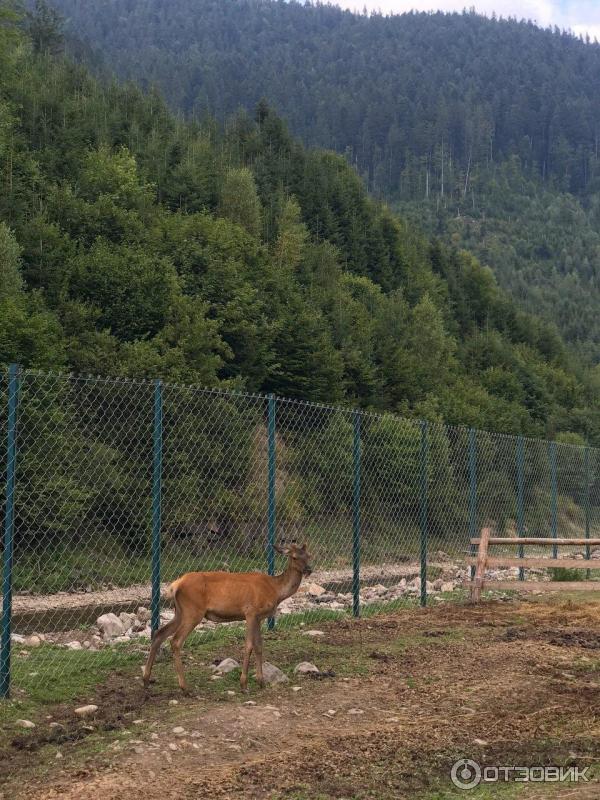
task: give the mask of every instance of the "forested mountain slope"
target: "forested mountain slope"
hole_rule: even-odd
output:
[[[172,106],[193,114],[209,113],[222,121],[241,106],[251,111],[263,95],[306,143],[337,150],[356,166],[371,191],[391,200],[429,230],[469,246],[494,269],[502,285],[528,309],[555,320],[568,341],[596,361],[600,360],[600,240],[599,229],[600,47],[556,30],[542,30],[530,23],[482,18],[475,14],[408,14],[392,17],[356,15],[331,6],[263,0],[53,0],[67,17],[70,31],[87,38],[119,76],[161,87]]]
[[[176,120],[156,93],[145,95],[133,85],[102,85],[85,70],[23,32],[23,24],[0,5],[0,362],[18,361],[27,366],[139,377],[160,375],[168,380],[230,386],[331,402],[346,402],[506,431],[581,437],[600,443],[600,412],[596,401],[600,375],[577,364],[550,325],[524,313],[498,288],[492,274],[467,253],[425,240],[417,230],[368,197],[362,182],[341,155],[303,148],[264,102],[251,117],[240,113],[222,128],[210,118],[199,124]],[[34,18],[25,28],[38,33]]]

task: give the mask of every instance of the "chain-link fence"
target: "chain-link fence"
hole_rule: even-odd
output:
[[[12,369],[0,373],[3,604],[0,692],[8,692],[11,662],[13,686],[38,674],[27,665],[30,648],[36,648],[36,665],[56,663],[68,653],[86,666],[126,659],[130,643],[149,640],[150,631],[173,612],[160,606],[160,586],[191,570],[272,571],[284,566],[273,547],[281,540],[308,540],[315,571],[296,596],[282,603],[279,624],[371,612],[383,608],[463,597],[470,543],[483,524],[491,525],[500,536],[592,537],[600,534],[600,462],[598,450],[495,434],[284,399],[146,382],[64,376]],[[567,553],[593,566],[594,549],[582,547]],[[517,579],[519,570],[507,569],[488,576]],[[564,577],[557,547],[554,578]]]

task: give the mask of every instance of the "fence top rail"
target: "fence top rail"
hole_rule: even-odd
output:
[[[402,416],[392,411],[378,411],[370,409],[363,409],[351,406],[337,405],[280,396],[270,393],[250,392],[233,388],[212,387],[190,384],[165,382],[160,379],[164,388],[226,398],[243,398],[250,400],[266,402],[271,398],[285,404],[346,414],[360,414],[363,418],[390,419],[417,427],[427,422],[431,430],[455,431],[467,435],[471,430],[477,434],[515,442],[519,440],[539,444],[554,444],[561,448],[582,452],[588,451],[600,454],[600,448],[587,444],[581,445],[516,434],[494,431],[447,423],[433,422],[417,418]],[[24,378],[52,379],[84,383],[91,383],[118,386],[155,386],[157,378],[131,378],[124,376],[105,376],[26,368],[20,368],[19,375]],[[9,365],[0,365],[0,380],[9,380]]]

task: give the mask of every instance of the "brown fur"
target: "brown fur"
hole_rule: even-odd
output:
[[[195,627],[205,618],[215,622],[246,621],[247,629],[244,657],[240,682],[243,691],[247,690],[249,660],[253,652],[255,657],[257,682],[263,684],[261,622],[268,617],[273,616],[280,602],[296,592],[304,575],[310,574],[310,557],[305,546],[293,544],[289,547],[277,550],[288,556],[288,563],[284,572],[277,576],[269,576],[263,573],[195,572],[185,574],[170,585],[165,593],[166,598],[173,599],[175,606],[175,618],[156,631],[143,673],[144,685],[148,686],[154,661],[162,643],[170,637],[174,663],[181,689],[185,691],[186,685],[181,656],[181,649],[185,640]]]

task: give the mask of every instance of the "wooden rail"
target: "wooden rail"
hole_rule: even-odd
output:
[[[497,545],[501,544],[512,545],[549,545],[568,546],[577,545],[600,546],[600,538],[564,538],[542,537],[489,537],[488,541],[488,545]],[[474,538],[469,541],[474,545],[478,545],[482,542],[480,538]]]
[[[471,602],[479,602],[484,585],[486,568],[516,567],[522,570],[526,568],[556,569],[560,568],[584,570],[600,569],[600,560],[587,558],[557,558],[501,556],[488,557],[489,547],[495,545],[522,546],[529,545],[560,547],[575,546],[600,546],[600,538],[513,537],[493,537],[489,528],[483,528],[479,538],[471,538],[470,543],[478,546],[477,558],[471,557],[467,559],[467,564],[475,568],[472,580],[464,583],[470,588]],[[533,581],[528,583],[527,590],[561,591],[573,586],[573,582],[566,583]],[[523,582],[494,582],[494,587],[500,589],[513,588],[524,588]],[[600,588],[600,583],[591,586],[589,582],[580,588]]]
[[[500,555],[486,558],[486,568],[510,567],[541,568],[558,568],[581,569],[587,570],[592,568],[591,564],[597,563],[597,569],[600,569],[600,559],[589,560],[585,559],[564,558],[528,557],[521,558],[512,556],[503,556]],[[467,558],[467,564],[476,566],[479,561],[475,558]]]

